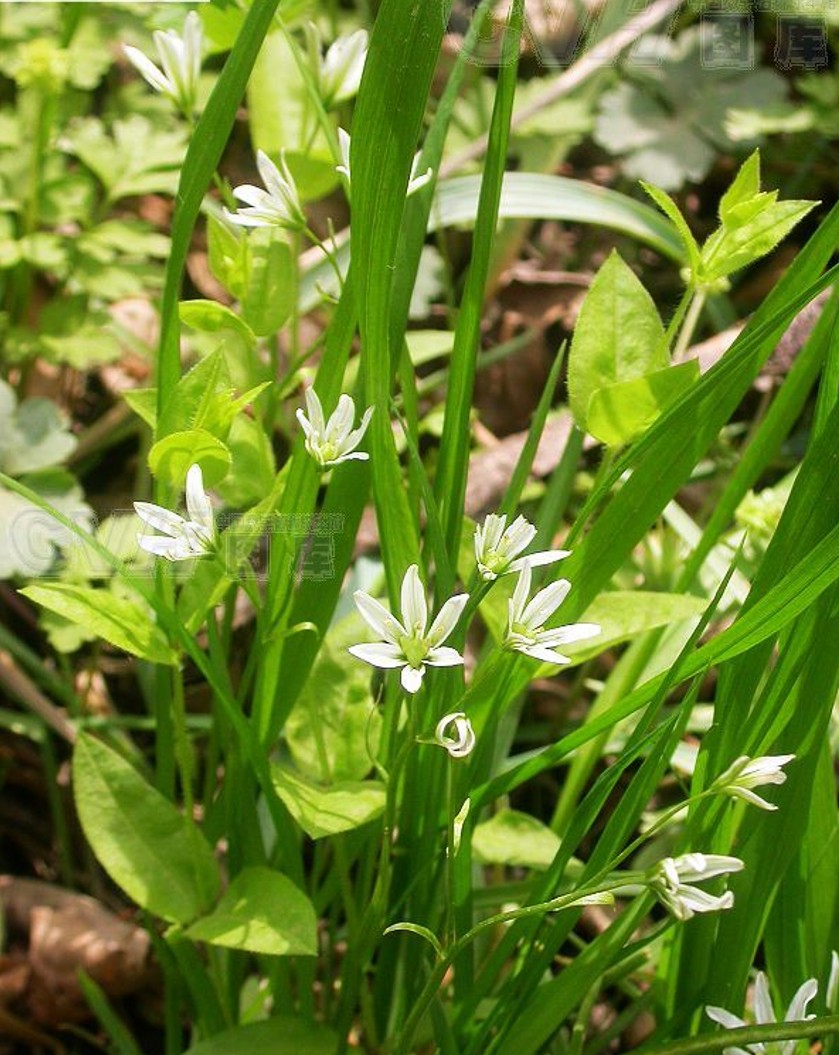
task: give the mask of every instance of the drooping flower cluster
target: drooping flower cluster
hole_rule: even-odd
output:
[[[675,858],[667,858],[657,864],[648,875],[649,887],[672,915],[679,921],[689,920],[696,914],[730,909],[734,903],[734,894],[727,890],[721,895],[713,895],[693,885],[726,874],[741,871],[745,864],[738,858],[729,856],[697,853],[688,853]]]
[[[752,759],[747,756],[740,756],[712,783],[711,788],[729,796],[738,798],[767,811],[777,810],[777,806],[767,801],[751,789],[768,784],[782,785],[787,779],[782,767],[795,758],[794,754],[775,756],[764,756]]]

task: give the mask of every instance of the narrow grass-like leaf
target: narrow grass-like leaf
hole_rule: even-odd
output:
[[[353,180],[352,263],[362,347],[361,364],[366,403],[377,408],[369,429],[373,490],[391,601],[394,605],[406,567],[419,561],[418,530],[410,514],[389,418],[391,385],[402,344],[393,342],[390,327],[391,292],[407,183],[444,26],[438,6],[421,4],[409,7],[398,0],[383,0],[374,26],[354,116],[350,166]]]
[[[435,484],[435,495],[440,506],[444,536],[452,564],[456,565],[461,529],[468,462],[469,417],[471,406],[483,304],[495,234],[515,91],[522,17],[521,2],[512,4],[502,46],[502,61],[491,122],[486,161],[482,179],[471,258],[456,325],[454,345],[451,357],[443,433],[440,446],[440,457]]]
[[[565,360],[566,343],[563,343],[556,354],[529,428],[527,438],[519,456],[511,479],[498,510],[499,514],[506,514],[509,518],[514,515],[530,473],[556,389],[560,373]]]

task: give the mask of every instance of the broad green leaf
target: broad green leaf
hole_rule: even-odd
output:
[[[608,446],[622,446],[641,434],[657,419],[664,409],[699,378],[699,365],[695,359],[639,377],[605,386],[593,392],[588,406],[587,429],[590,434]]]
[[[89,16],[81,19],[77,25],[67,50],[68,67],[68,79],[75,87],[90,91],[97,87],[113,61],[113,55],[110,48],[104,25],[95,17]]]
[[[42,334],[39,341],[41,353],[50,361],[68,364],[80,370],[86,370],[98,364],[113,362],[123,354],[124,349],[116,335],[91,319],[69,333],[55,334]]]
[[[199,463],[203,472],[205,485],[211,486],[224,478],[228,473],[232,460],[229,448],[220,440],[204,429],[196,428],[169,434],[155,443],[149,452],[148,464],[153,476],[166,481],[167,485],[176,488],[182,486],[191,465]]]
[[[75,449],[77,441],[70,431],[57,405],[47,398],[31,397],[24,400],[18,405],[14,391],[5,381],[0,380],[0,421],[4,422],[0,436],[0,470],[15,476],[60,464]]]
[[[232,330],[243,342],[251,350],[256,347],[256,335],[242,318],[228,307],[216,301],[201,299],[195,299],[179,303],[179,313],[181,321],[186,325],[194,329],[209,333],[222,333]]]
[[[511,809],[502,809],[489,820],[475,826],[472,838],[472,848],[479,861],[490,864],[499,864],[543,870],[549,867],[555,856],[561,842],[552,830],[530,815]]]
[[[760,153],[756,149],[741,166],[735,178],[719,202],[718,212],[721,223],[725,224],[731,219],[732,209],[758,196],[760,189]]]
[[[139,389],[124,391],[123,396],[125,401],[134,412],[154,431],[156,425],[157,389],[153,388]]]
[[[143,778],[121,755],[88,733],[81,733],[76,742],[73,758],[73,784],[76,807],[83,830],[98,859],[112,879],[142,908],[169,921],[187,924],[206,911],[217,896],[219,888],[218,869],[209,846],[198,830],[184,818],[174,805]]]
[[[54,564],[58,552],[74,548],[78,538],[53,517],[23,497],[0,485],[0,580],[18,576],[30,578],[47,574]],[[94,518],[93,512],[85,502],[82,490],[71,479],[53,481],[46,473],[28,479],[26,483],[82,528],[91,528]]]
[[[728,275],[769,253],[814,206],[814,202],[793,200],[778,202],[770,199],[757,213],[741,224],[734,226],[725,225],[709,237],[702,250],[702,281],[709,282]],[[742,203],[737,209],[745,208]]]
[[[26,586],[20,591],[31,600],[75,623],[79,624],[116,647],[152,662],[166,664],[177,664],[177,655],[169,645],[164,634],[153,620],[145,606],[133,600],[117,596],[106,590],[57,582]]]
[[[157,437],[161,438],[169,434],[193,428],[202,428],[214,433],[222,431],[233,417],[229,413],[229,402],[232,395],[232,386],[224,357],[219,349],[196,363],[190,370],[179,379],[158,420]]]
[[[272,773],[275,790],[299,825],[313,840],[355,829],[379,817],[384,811],[386,796],[385,786],[380,781],[341,781],[326,787],[318,785],[287,767],[273,766]]]
[[[249,867],[236,876],[211,913],[192,924],[186,933],[193,940],[266,955],[284,956],[293,955],[314,956],[317,952],[317,921],[314,909],[308,898],[288,877],[264,867]]]
[[[245,269],[246,235],[213,215],[209,215],[207,222],[208,256],[210,270],[216,279],[238,298],[242,295],[245,282]]]
[[[297,63],[292,47],[284,32],[272,32],[265,38],[248,84],[248,116],[253,146],[275,157],[284,150],[295,180],[305,197],[318,198],[329,192],[338,182],[335,163],[323,132],[319,127],[309,91]]]
[[[653,301],[639,280],[617,253],[613,252],[597,273],[582,305],[571,344],[568,375],[570,405],[578,427],[586,430],[590,403],[595,392],[617,382],[638,378],[668,367],[665,333]]]
[[[251,417],[240,413],[232,422],[226,444],[231,455],[232,465],[229,474],[215,486],[219,494],[230,507],[241,509],[254,505],[271,490],[276,474],[274,454],[270,440],[261,424]]]
[[[295,273],[296,264],[292,259],[291,250],[282,232],[270,229],[256,229],[250,235],[247,242],[245,287],[241,299],[241,307],[244,320],[256,335],[265,336],[275,333],[281,328],[291,313],[295,294]]]
[[[267,386],[268,382],[261,383],[235,398],[225,349],[223,344],[201,360],[186,374],[178,382],[171,397],[166,403],[158,425],[157,436],[161,438],[173,433],[191,430],[203,430],[210,433],[217,439],[224,439],[235,416],[256,398]]]
[[[286,723],[284,734],[295,763],[302,772],[316,780],[361,780],[370,772],[377,749],[381,727],[381,716],[371,696],[369,673],[347,651],[347,647],[363,637],[363,622],[353,613],[328,631],[306,682]]]
[[[672,222],[680,236],[688,259],[691,272],[697,274],[700,263],[700,248],[679,208],[673,199],[663,190],[642,180],[641,185],[646,192]]]
[[[718,152],[731,146],[726,129],[727,112],[736,107],[770,108],[785,101],[788,90],[783,78],[774,70],[765,67],[710,65],[706,62],[699,26],[693,26],[673,37],[649,34],[634,45],[632,55],[639,76],[621,83],[601,96],[594,137],[613,154],[622,155],[622,166],[626,176],[642,178],[666,190],[677,190],[686,180],[699,181],[705,176]]]
[[[581,615],[579,621],[598,623],[601,627],[601,633],[597,638],[561,647],[573,658],[573,663],[578,663],[620,643],[634,638],[649,630],[667,626],[700,616],[707,606],[706,598],[691,595],[639,590],[635,591],[608,591],[601,593]]]
[[[76,245],[81,251],[103,262],[110,262],[121,256],[142,258],[149,257],[165,259],[172,247],[169,238],[143,222],[130,222],[126,220],[107,220],[86,232],[78,238]]]
[[[209,1038],[188,1049],[187,1055],[290,1055],[333,1055],[338,1047],[338,1038],[332,1031],[310,1019],[304,1019],[286,1015],[279,1015],[266,1020],[232,1028]]]
[[[85,118],[73,124],[62,138],[64,149],[78,157],[97,177],[106,189],[110,202],[128,196],[158,192],[174,193],[186,143],[186,134],[184,130],[165,131],[153,126],[147,118],[138,114],[114,122],[111,136],[106,131],[102,122],[95,118]]]

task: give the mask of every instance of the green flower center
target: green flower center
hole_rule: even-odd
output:
[[[523,638],[532,644],[538,642],[538,636],[540,628],[533,630],[524,623],[517,622],[513,622],[510,628],[510,632]]]
[[[509,558],[505,555],[504,548],[491,550],[482,556],[482,564],[490,571],[496,574],[499,574],[504,571],[509,563]]]
[[[400,636],[399,641],[399,646],[407,660],[409,666],[415,669],[419,669],[422,665],[428,653],[429,649],[428,645],[424,639],[411,636]]]

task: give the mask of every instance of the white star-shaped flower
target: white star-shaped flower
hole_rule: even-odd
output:
[[[484,580],[491,581],[502,575],[521,571],[526,560],[531,567],[551,564],[569,555],[570,551],[560,550],[539,551],[524,558],[516,559],[532,542],[537,532],[537,528],[521,515],[507,527],[507,515],[488,514],[482,525],[476,526],[474,537],[475,554],[479,572]]]
[[[580,623],[546,629],[544,625],[562,603],[571,589],[570,581],[560,579],[539,591],[528,601],[531,585],[531,569],[529,561],[526,557],[522,563],[518,581],[513,594],[508,603],[508,625],[504,646],[545,662],[556,664],[569,664],[570,659],[555,650],[558,646],[587,639],[599,635],[602,629],[598,624]]]
[[[783,1019],[784,1023],[812,1020],[816,1015],[807,1014],[807,1006],[817,994],[818,986],[816,979],[812,978],[804,982],[795,993]],[[758,972],[754,990],[754,1015],[756,1024],[765,1025],[776,1023],[777,1020],[769,991],[767,976],[762,972]],[[796,1039],[787,1041],[749,1044],[746,1049],[734,1047],[724,1049],[724,1055],[790,1055],[794,1055],[797,1043]],[[728,1029],[733,1029],[747,1026],[746,1021],[722,1008],[708,1005],[705,1010],[709,1018]]]
[[[452,758],[463,758],[470,754],[476,743],[476,737],[470,721],[465,712],[459,711],[444,716],[438,723],[435,730],[435,741],[447,751]]]
[[[213,552],[215,545],[215,525],[212,505],[203,488],[203,479],[200,466],[196,464],[191,466],[187,474],[185,491],[188,519],[157,505],[145,502],[135,502],[134,507],[138,516],[151,527],[163,532],[167,537],[159,535],[138,535],[138,544],[147,552],[171,561],[179,561],[207,555]]]
[[[203,29],[198,12],[192,11],[186,17],[182,37],[172,30],[154,32],[153,37],[162,70],[138,49],[129,45],[123,45],[123,50],[127,58],[152,88],[171,99],[186,116],[191,117],[195,108],[202,59]]]
[[[454,648],[441,646],[453,630],[468,600],[468,594],[457,595],[447,600],[429,628],[428,611],[424,589],[420,579],[417,565],[411,565],[404,576],[401,588],[401,622],[387,609],[364,591],[355,591],[354,598],[359,612],[376,634],[383,638],[382,642],[354,645],[349,648],[350,653],[374,666],[382,668],[402,668],[401,683],[405,692],[414,693],[421,687],[426,665],[447,667],[463,664],[463,658]]]
[[[754,793],[753,788],[769,784],[783,784],[787,779],[782,767],[795,758],[794,754],[775,756],[763,756],[753,759],[742,755],[714,781],[712,787],[721,793],[740,798],[751,804],[768,811],[775,811],[778,807]]]
[[[367,460],[370,456],[365,452],[356,450],[366,431],[374,410],[372,406],[365,410],[359,427],[354,430],[355,406],[353,399],[344,393],[340,396],[337,407],[326,422],[322,405],[313,387],[304,390],[308,416],[301,408],[295,413],[305,435],[305,448],[321,468],[328,468],[350,460]]]
[[[649,885],[661,902],[676,919],[682,921],[690,919],[696,914],[730,909],[734,903],[734,894],[729,890],[719,896],[712,895],[692,884],[705,881],[721,875],[741,871],[744,866],[743,860],[730,856],[696,853],[688,853],[676,858],[665,858],[650,872]]]
[[[232,194],[247,206],[234,213],[224,210],[227,219],[234,224],[249,227],[277,227],[297,231],[306,230],[306,221],[295,182],[281,153],[279,167],[261,150],[257,151],[257,168],[266,189],[246,184],[233,189]]]

